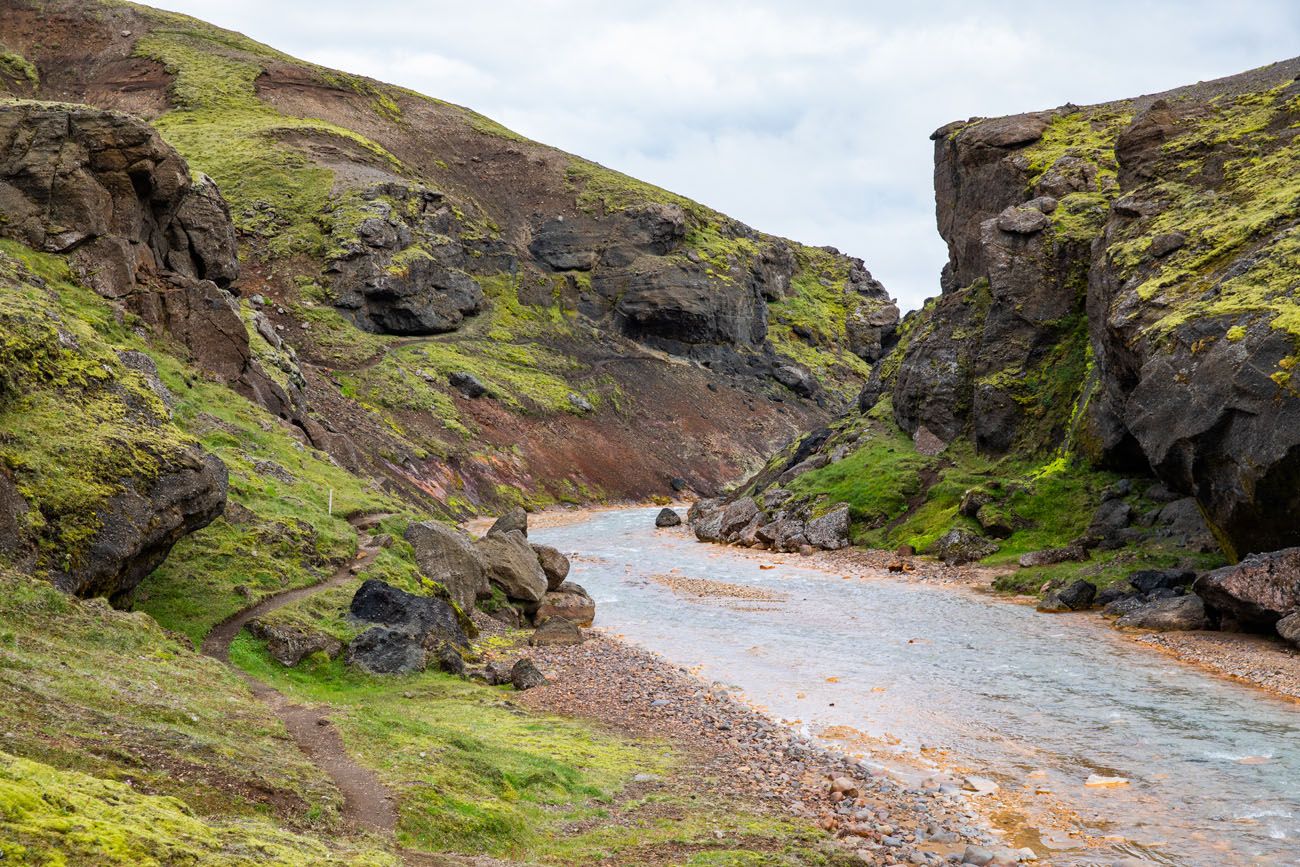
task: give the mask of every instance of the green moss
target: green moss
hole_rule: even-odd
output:
[[[166,407],[140,374],[126,368],[92,323],[77,316],[82,309],[98,307],[101,322],[109,306],[77,283],[60,257],[36,253],[7,240],[0,245],[0,377],[0,430],[0,462],[12,473],[19,490],[30,506],[24,530],[38,542],[42,568],[66,570],[77,566],[101,524],[101,511],[108,501],[129,486],[148,487],[165,467],[182,460],[193,442],[169,422]]]
[[[195,815],[182,800],[138,793],[132,786],[59,769],[0,752],[0,851],[6,864],[49,865],[57,864],[150,865],[186,863],[234,866],[253,862],[271,865],[398,865],[398,859],[375,850],[337,851],[317,840],[286,832],[267,822],[255,820],[206,820]]]
[[[336,823],[341,800],[324,775],[296,750],[286,749],[284,728],[229,670],[177,643],[146,615],[114,611],[100,600],[81,602],[68,598],[43,581],[0,569],[0,722],[7,751],[64,770],[75,770],[105,779],[131,782],[137,793],[179,798],[204,815],[232,817],[273,814],[291,824],[329,829]],[[0,794],[0,817],[6,812],[6,799]],[[7,839],[0,818],[0,840]]]
[[[360,148],[400,170],[400,163],[378,144],[353,131],[322,120],[284,115],[258,99],[255,84],[267,60],[277,56],[264,46],[182,16],[171,16],[136,43],[136,54],[161,63],[174,77],[170,92],[174,109],[153,122],[165,138],[185,156],[193,169],[217,178],[238,229],[262,237],[271,256],[277,257],[301,253],[323,254],[327,240],[321,222],[330,202],[333,173],[283,141],[291,135],[312,135],[340,139],[343,145]]]
[[[39,87],[40,80],[37,68],[33,63],[19,53],[6,49],[4,45],[0,43],[0,74],[18,81],[24,82],[33,89]]]

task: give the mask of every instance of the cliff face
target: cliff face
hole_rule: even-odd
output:
[[[926,546],[949,527],[1018,538],[1054,522],[1021,514],[1009,522],[946,489],[963,468],[998,484],[978,497],[1002,510],[1020,494],[998,493],[1004,482],[1038,497],[1046,477],[1074,474],[1082,519],[1054,521],[1058,529],[1039,542],[1089,541],[1088,515],[1103,499],[1108,472],[1158,479],[1151,499],[1131,498],[1130,509],[1149,509],[1141,526],[1159,526],[1162,499],[1186,496],[1187,529],[1200,511],[1228,557],[1300,543],[1293,516],[1300,505],[1300,394],[1291,381],[1300,348],[1295,235],[1300,208],[1295,181],[1300,61],[1292,60],[1221,80],[1130,100],[949,124],[934,133],[936,216],[949,252],[939,295],[902,322],[897,348],[875,367],[859,398],[859,412],[806,439],[819,445],[782,452],[748,488],[761,492],[820,458],[831,464],[876,450],[864,466],[896,470],[897,434],[912,436],[925,472],[899,471],[908,495],[888,503],[830,466],[800,483],[813,511],[837,495],[854,503],[859,531],[878,544],[911,540]],[[1114,545],[1150,546],[1146,530],[1121,525],[1127,539],[1111,538]]]
[[[229,239],[200,234],[171,237],[176,204],[160,189],[144,249],[165,242],[173,252],[188,248],[191,263],[161,264],[178,274],[231,286],[245,320],[262,317],[250,344],[275,384],[246,390],[346,465],[458,509],[526,497],[533,502],[665,492],[675,476],[706,492],[755,465],[778,443],[847,404],[892,341],[898,310],[858,259],[764,234],[700,204],[524,138],[467,109],[374,81],[304,63],[260,43],[183,16],[124,3],[2,0],[0,40],[34,75],[0,75],[0,86],[15,96],[86,103],[143,117],[198,172],[214,181],[228,207],[243,259],[239,274],[208,270],[207,252],[227,252]],[[471,400],[449,384],[451,374],[469,374],[485,387],[486,397]],[[575,453],[566,443],[594,439],[601,447]],[[686,438],[701,444],[669,452],[661,444]],[[707,412],[697,396],[711,387]],[[103,261],[130,259],[110,250]]]

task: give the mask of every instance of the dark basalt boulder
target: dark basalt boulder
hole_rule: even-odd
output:
[[[489,594],[487,575],[479,553],[469,536],[453,528],[436,521],[409,524],[404,539],[412,545],[416,561],[425,576],[443,585],[455,603],[466,613],[472,611],[476,600]]]
[[[850,506],[842,502],[822,515],[808,520],[805,525],[804,536],[812,547],[827,550],[835,550],[849,546],[850,516]]]
[[[469,641],[452,606],[439,597],[413,595],[379,579],[369,579],[358,588],[350,604],[349,613],[355,619],[387,626],[411,636],[419,644],[432,638],[436,641],[446,641],[458,647],[467,647]]]
[[[518,660],[512,667],[509,674],[509,681],[517,690],[522,691],[546,685],[550,682],[537,668],[531,660],[526,657]]]
[[[1097,594],[1097,587],[1090,582],[1080,579],[1064,587],[1060,587],[1047,592],[1036,608],[1041,612],[1054,613],[1069,611],[1080,611],[1085,610],[1091,606]]]
[[[465,397],[473,399],[485,396],[489,393],[489,389],[473,374],[463,371],[457,371],[449,374],[448,381],[451,386],[461,392]]]
[[[425,670],[428,662],[428,653],[420,639],[406,630],[377,626],[367,630],[350,641],[345,651],[344,658],[347,664],[357,667],[370,674],[409,674]]]
[[[658,528],[666,528],[679,526],[683,523],[681,517],[675,510],[665,507],[657,514],[654,525]]]
[[[547,580],[547,590],[552,591],[557,589],[565,582],[570,570],[570,563],[567,557],[555,548],[550,546],[533,544],[532,548],[535,553]]]
[[[1200,576],[1193,585],[1194,592],[1204,600],[1207,607],[1218,614],[1224,627],[1249,631],[1270,632],[1281,618],[1300,610],[1300,548],[1292,548],[1270,553],[1253,555],[1237,564],[1212,571]]]

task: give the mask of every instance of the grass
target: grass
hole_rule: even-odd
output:
[[[0,74],[8,77],[18,82],[23,82],[34,90],[39,86],[40,80],[39,73],[36,66],[24,56],[17,52],[9,50],[2,44],[0,44]]]
[[[371,867],[397,867],[398,859],[374,849],[333,849],[319,840],[288,832],[265,821],[244,819],[210,819],[198,816],[179,799],[141,794],[129,785],[62,770],[0,752],[0,854],[8,865],[115,865],[149,867],[184,863],[228,867],[252,863],[293,867],[297,865],[367,865]]]
[[[0,569],[0,728],[5,732],[4,751],[62,771],[90,774],[139,794],[184,800],[189,815],[272,818],[301,828],[334,829],[341,801],[322,773],[291,746],[280,723],[252,697],[241,680],[216,662],[194,654],[145,615],[114,611],[100,600],[77,602],[37,579]],[[0,821],[22,821],[9,813],[12,803],[0,792]]]

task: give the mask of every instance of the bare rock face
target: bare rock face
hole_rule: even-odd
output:
[[[471,270],[508,266],[515,260],[501,243],[463,239],[460,220],[441,192],[420,185],[386,182],[362,191],[363,211],[348,225],[336,225],[335,233],[340,237],[340,251],[326,264],[337,305],[366,330],[395,334],[436,334],[456,330],[466,318],[481,312],[488,302]]]
[[[238,275],[234,230],[225,204],[210,179],[191,180],[185,161],[147,124],[125,115],[81,106],[24,102],[0,107],[0,211],[6,215],[0,233],[45,252],[73,254],[90,284],[107,297],[122,297],[131,292],[141,274],[167,271],[228,286]]]
[[[1300,610],[1300,547],[1270,553],[1254,555],[1237,564],[1209,572],[1199,577],[1193,586],[1195,593],[1202,598],[1209,609],[1218,613],[1225,626],[1251,631],[1270,632],[1281,618]]]

